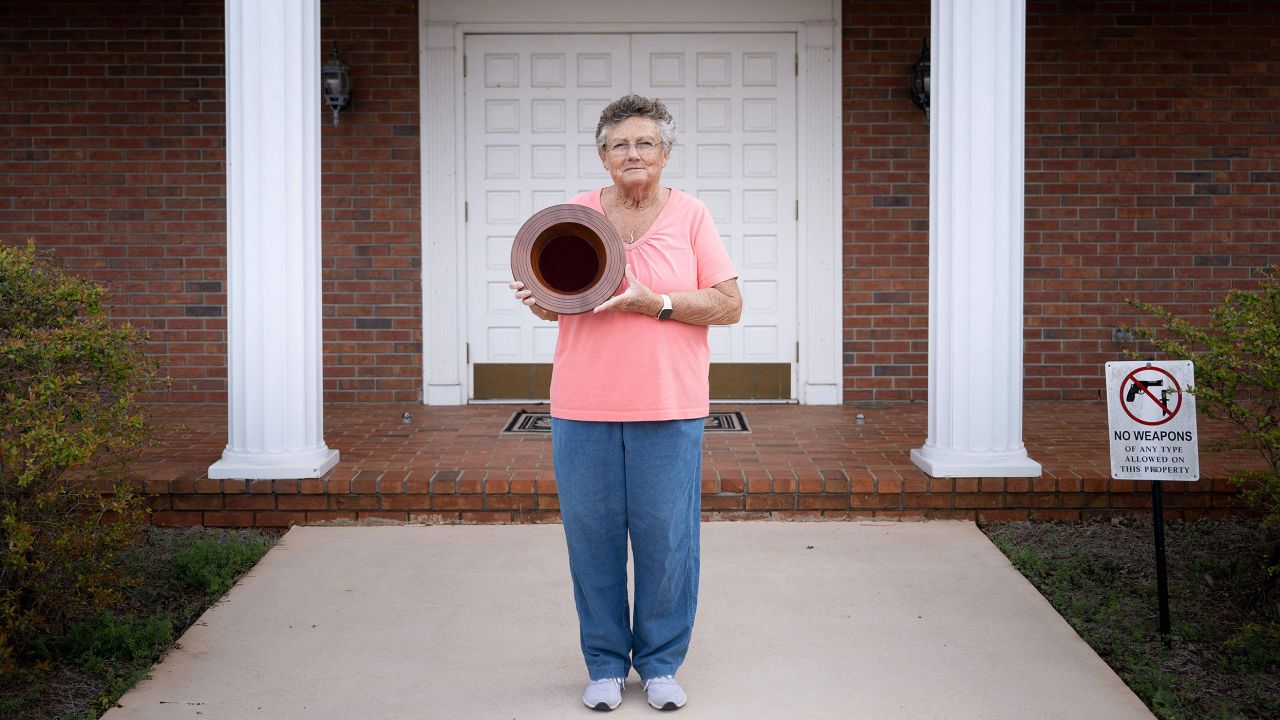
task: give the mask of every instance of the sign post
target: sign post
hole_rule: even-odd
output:
[[[1111,456],[1111,474],[1114,479],[1151,480],[1151,487],[1161,633],[1168,646],[1170,629],[1163,520],[1162,482],[1175,481],[1191,482],[1199,479],[1198,444],[1194,395],[1190,392],[1194,385],[1194,369],[1191,361],[1114,361],[1105,364]]]

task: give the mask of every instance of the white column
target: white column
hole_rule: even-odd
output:
[[[320,262],[320,96],[319,0],[226,0],[227,221],[229,441],[221,459],[208,469],[209,478],[318,478],[337,464],[338,452],[325,446],[323,430]]]
[[[930,166],[929,424],[926,445],[911,452],[913,462],[934,477],[1023,477],[1040,475],[1040,465],[1029,458],[1022,443],[1023,259],[1025,0],[932,0]]]
[[[465,231],[460,222],[461,201],[458,196],[457,130],[463,104],[458,81],[461,76],[455,37],[456,25],[449,23],[428,23],[423,20],[423,29],[420,33],[423,58],[420,87],[423,207],[423,271],[424,403],[432,405],[461,405],[467,401],[465,344],[462,327],[462,300],[466,294],[462,284],[462,241]],[[427,3],[420,4],[420,15],[425,16]]]

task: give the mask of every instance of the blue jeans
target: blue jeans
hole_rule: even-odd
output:
[[[580,629],[580,644],[591,680],[626,676],[633,665],[642,679],[674,674],[683,661],[690,641],[697,602],[699,571],[699,526],[703,419],[644,422],[586,422],[552,418],[553,457]],[[628,535],[631,542],[635,580],[634,617],[629,618],[627,571]]]

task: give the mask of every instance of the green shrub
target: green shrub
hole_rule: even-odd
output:
[[[1280,272],[1273,268],[1265,273],[1257,291],[1231,291],[1220,306],[1212,311],[1208,326],[1202,327],[1176,317],[1163,308],[1145,303],[1131,303],[1161,318],[1164,333],[1138,327],[1139,335],[1151,341],[1155,348],[1178,358],[1194,361],[1196,383],[1192,390],[1199,408],[1213,418],[1225,420],[1238,428],[1240,437],[1214,446],[1222,449],[1241,448],[1253,450],[1266,462],[1263,470],[1234,470],[1229,478],[1241,488],[1246,498],[1267,513],[1267,524],[1280,530]]]
[[[37,636],[64,629],[71,623],[118,602],[133,580],[116,569],[116,554],[135,540],[138,526],[145,520],[144,502],[127,475],[127,462],[146,439],[146,423],[134,396],[153,387],[156,368],[143,354],[144,333],[109,321],[104,304],[105,291],[94,284],[65,274],[30,244],[26,248],[0,247],[0,545],[6,549],[0,569],[0,673],[19,672]]]

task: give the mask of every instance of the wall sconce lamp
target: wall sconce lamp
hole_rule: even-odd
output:
[[[347,107],[350,103],[350,79],[345,65],[338,58],[336,43],[329,57],[323,65],[321,70],[322,78],[322,92],[325,101],[333,113],[333,124],[336,128],[339,123],[339,111]]]
[[[928,39],[925,39],[920,57],[914,64],[911,81],[911,91],[914,102],[924,111],[927,119],[930,113],[930,84],[931,80],[930,61],[930,53]]]

